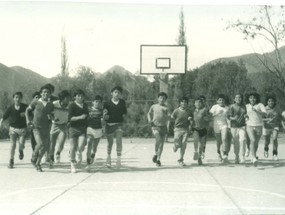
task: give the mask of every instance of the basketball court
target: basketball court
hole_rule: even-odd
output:
[[[106,139],[102,140],[98,148],[98,154],[90,172],[86,172],[84,168],[86,164],[85,153],[81,169],[75,174],[70,173],[70,166],[68,160],[68,142],[62,154],[61,164],[55,164],[54,169],[49,169],[47,165],[43,165],[43,172],[37,172],[29,161],[31,156],[31,146],[27,140],[24,160],[19,161],[17,153],[15,159],[15,169],[7,169],[9,146],[9,141],[1,141],[0,160],[0,172],[1,176],[0,189],[0,213],[7,215],[30,215],[35,214],[39,215],[54,214],[80,214],[84,215],[93,214],[107,215],[158,214],[171,215],[176,214],[180,215],[187,214],[226,214],[285,214],[285,156],[284,133],[279,139],[279,161],[272,161],[270,156],[267,160],[263,156],[263,147],[260,143],[259,154],[261,164],[257,167],[253,167],[250,163],[244,164],[234,164],[234,156],[232,150],[230,154],[230,164],[224,165],[217,160],[215,140],[210,140],[207,145],[206,155],[203,166],[198,166],[196,161],[193,161],[193,143],[190,137],[185,157],[186,168],[179,167],[177,161],[179,152],[174,153],[172,149],[173,143],[166,143],[161,161],[162,167],[156,167],[152,160],[154,149],[154,139],[123,139],[123,145],[122,167],[119,171],[114,165],[112,169],[105,167],[106,149]]]

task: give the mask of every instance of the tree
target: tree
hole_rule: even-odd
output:
[[[187,64],[188,48],[186,40],[186,29],[184,21],[184,15],[183,8],[181,8],[179,15],[180,23],[179,28],[179,32],[177,40],[177,44],[186,46],[186,67],[187,69]],[[181,98],[183,95],[183,82],[185,75],[186,74],[180,74],[182,75],[178,75],[177,78],[175,85],[175,97],[177,98]]]
[[[261,55],[256,54],[257,57],[267,71],[276,76],[279,81],[279,86],[275,86],[281,89],[285,94],[285,64],[283,60],[279,50],[282,44],[284,46],[285,34],[285,21],[284,17],[285,13],[284,6],[266,6],[261,6],[258,12],[259,16],[257,17],[253,17],[252,20],[246,22],[238,20],[236,22],[229,25],[228,28],[234,28],[241,32],[246,40],[259,38],[263,38],[267,43],[271,45],[274,51],[275,55],[275,59],[268,59],[266,54]]]

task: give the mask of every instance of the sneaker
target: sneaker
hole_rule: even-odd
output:
[[[194,152],[193,159],[194,160],[198,160],[198,152]]]
[[[177,152],[177,151],[179,147],[175,144],[173,146],[173,152]]]
[[[156,165],[158,167],[162,166],[161,165],[161,164],[160,160],[157,160]]]
[[[277,155],[273,155],[273,159],[274,161],[278,161],[279,160]]]
[[[23,150],[19,150],[19,159],[22,160],[23,160],[24,156]]]
[[[250,153],[249,149],[247,147],[245,154],[246,157],[248,157]]]
[[[56,154],[55,159],[55,163],[60,163],[60,154]]]
[[[223,163],[229,163],[228,156],[226,155],[224,155],[222,159]]]
[[[235,159],[235,164],[239,164],[240,162],[239,156],[236,156]]]
[[[205,157],[205,153],[204,151],[201,155],[201,159],[204,159]]]
[[[178,162],[179,166],[183,167],[186,166],[186,165],[182,159],[178,160]]]
[[[78,151],[77,154],[77,162],[79,165],[82,161],[82,153]]]
[[[252,161],[253,164],[256,168],[258,166],[258,162],[256,158],[253,158]]]
[[[12,169],[14,166],[14,160],[12,159],[11,158],[7,167],[10,169]]]
[[[264,157],[267,158],[268,158],[269,155],[268,151],[264,151]]]
[[[241,161],[240,159],[240,163],[245,163],[246,159],[245,161],[245,156],[242,156]]]
[[[72,162],[71,165],[71,173],[76,173],[76,164]]]
[[[116,166],[119,170],[121,167],[121,157],[119,156],[118,155],[116,163]]]
[[[198,159],[198,165],[203,165],[202,158],[200,156]]]
[[[154,155],[152,159],[152,160],[155,164],[157,161],[157,155]]]
[[[223,159],[220,153],[219,152],[217,156],[219,161],[223,161]]]
[[[87,166],[85,168],[87,172],[90,172],[91,168],[91,164],[87,164]]]
[[[111,156],[108,156],[106,162],[106,166],[109,168],[111,168]]]
[[[95,154],[93,153],[91,154],[91,158],[90,162],[91,164],[94,163],[95,158]]]
[[[36,170],[39,172],[43,172],[43,171],[40,164],[37,164],[36,166]]]

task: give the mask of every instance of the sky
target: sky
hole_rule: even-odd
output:
[[[272,51],[271,47],[258,40],[250,42],[243,40],[243,35],[234,29],[226,30],[228,23],[237,19],[250,20],[256,13],[256,2],[244,1],[239,1],[239,4],[219,3],[214,5],[203,1],[162,1],[145,1],[104,1],[105,3],[98,1],[87,1],[83,2],[73,1],[52,2],[48,1],[12,1],[0,2],[0,63],[9,66],[21,66],[34,71],[48,78],[53,77],[60,73],[61,61],[61,36],[65,35],[67,46],[69,69],[71,76],[80,65],[90,67],[96,72],[104,72],[115,65],[119,65],[131,72],[135,73],[140,70],[140,46],[145,44],[152,45],[177,45],[179,22],[179,11],[183,8],[186,31],[186,41],[189,49],[187,63],[189,70],[198,67],[212,60],[223,57],[231,57],[253,52]],[[278,2],[270,2],[277,4]]]

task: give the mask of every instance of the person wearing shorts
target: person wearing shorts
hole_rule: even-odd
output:
[[[194,153],[193,160],[198,160],[198,165],[202,165],[203,164],[202,159],[203,152],[206,136],[207,138],[207,130],[210,118],[209,117],[208,109],[203,105],[203,101],[201,97],[199,97],[194,100],[195,109],[193,113],[193,118],[192,127],[194,142]]]
[[[166,105],[165,103],[167,98],[167,94],[161,91],[158,95],[158,103],[151,106],[147,115],[148,119],[148,121],[151,125],[153,134],[155,138],[155,154],[152,159],[153,162],[156,163],[156,166],[159,167],[161,166],[161,157],[165,140],[167,133],[167,124],[170,118],[170,113],[169,109]]]
[[[93,162],[94,162],[96,153],[99,142],[103,134],[102,129],[103,112],[102,105],[102,97],[98,95],[96,95],[92,103],[92,105],[89,109],[89,114],[87,132],[87,170],[90,171],[90,167]],[[106,109],[104,115],[104,117],[107,113]]]
[[[269,151],[270,138],[272,137],[273,145],[273,150],[272,152],[273,156],[273,160],[277,161],[278,159],[278,141],[279,127],[281,123],[281,115],[278,110],[277,111],[276,104],[277,102],[275,97],[273,96],[269,96],[266,98],[266,102],[267,106],[265,107],[266,111],[266,116],[263,120],[264,122],[263,131],[263,135],[265,140],[264,149],[264,155],[267,159],[269,155],[268,151]]]
[[[68,128],[68,117],[69,103],[71,98],[70,94],[67,90],[63,90],[58,94],[59,100],[53,101],[54,109],[54,119],[52,123],[50,134],[50,141],[51,143],[49,155],[50,157],[49,159],[51,167],[52,166],[54,162],[59,163],[60,161],[60,155],[63,149],[65,141],[67,136]],[[54,159],[54,155],[55,153],[55,157]]]
[[[182,97],[179,101],[179,108],[175,109],[172,114],[170,118],[174,120],[174,142],[173,151],[176,152],[180,147],[180,158],[178,159],[178,163],[181,167],[186,166],[184,162],[184,156],[187,144],[187,139],[189,134],[189,130],[190,120],[192,119],[191,114],[188,107],[188,98],[184,97]]]
[[[224,94],[219,94],[217,100],[217,104],[212,106],[212,107],[209,111],[213,118],[213,128],[216,136],[217,142],[217,151],[219,159],[224,163],[228,163],[228,147],[227,143],[228,143],[227,139],[228,131],[228,125],[227,118],[228,106],[225,105],[226,97]],[[221,155],[220,149],[222,145],[223,154]]]

